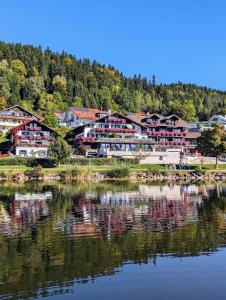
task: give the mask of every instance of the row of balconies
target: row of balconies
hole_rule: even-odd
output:
[[[158,121],[146,121],[146,125],[147,124],[151,126],[165,125],[168,126],[177,126],[178,122],[163,122],[165,123]]]
[[[149,125],[160,125],[160,121],[147,120],[146,123]]]
[[[126,123],[126,120],[122,118],[106,118],[106,120],[105,118],[106,122],[111,123]]]
[[[41,140],[45,140],[50,141],[54,139],[53,137],[49,136],[43,136],[38,135],[36,136],[32,135],[28,136],[22,135],[19,136],[20,135],[16,136],[16,139],[25,140],[25,141],[36,140],[40,141]]]
[[[148,136],[166,136],[168,137],[177,136],[181,137],[179,136],[186,136],[187,134],[187,132],[170,132],[164,131],[166,132],[162,131],[149,131],[148,134]]]
[[[49,143],[47,144],[42,144],[44,143],[40,144],[30,143],[32,142],[28,143],[25,143],[19,142],[17,143],[13,146],[18,147],[49,147]]]
[[[111,138],[104,138],[86,137],[75,137],[74,140],[75,143],[81,142],[86,143],[91,143],[97,141],[105,140],[109,141],[116,140],[118,143],[121,139],[121,142],[125,142],[129,140],[133,141],[137,143],[139,141],[142,143],[148,142],[150,143],[151,141],[152,144],[170,146],[178,146],[189,145],[189,142],[185,141],[155,141],[134,139],[125,139],[115,138],[117,139]]]
[[[175,142],[177,141],[160,141],[156,144],[161,145],[167,145],[165,146],[171,145],[175,145],[173,146],[180,145],[187,145],[190,143],[186,141]]]
[[[114,133],[137,133],[137,130],[136,129],[132,129],[116,128],[95,128],[95,131],[98,132]]]

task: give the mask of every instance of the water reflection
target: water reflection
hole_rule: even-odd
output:
[[[74,290],[75,284],[79,282],[87,282],[97,276],[107,276],[115,274],[119,271],[118,267],[128,263],[146,263],[152,261],[155,265],[160,256],[181,257],[196,256],[215,252],[226,243],[225,225],[226,215],[225,205],[226,201],[226,187],[222,185],[167,185],[163,186],[143,185],[111,185],[103,184],[87,186],[27,186],[19,187],[2,186],[0,193],[0,297],[25,298],[40,297],[68,293]]]
[[[16,192],[8,197],[0,195],[0,232],[4,235],[9,235],[11,236],[19,233],[24,230],[26,225],[33,225],[42,218],[48,216],[49,212],[48,203],[52,198],[52,194],[51,191],[39,193],[37,192],[23,193],[25,194]]]

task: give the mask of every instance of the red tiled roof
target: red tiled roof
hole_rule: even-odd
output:
[[[73,113],[80,118],[90,119],[94,119],[93,120],[100,118],[96,115],[99,114],[107,114],[107,112],[105,111],[101,111],[103,110],[90,108],[79,109],[75,107],[72,107],[70,108]]]

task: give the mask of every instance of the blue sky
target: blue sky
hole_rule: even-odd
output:
[[[40,45],[44,48],[48,46],[55,51],[60,51],[64,50],[75,55],[80,58],[90,58],[106,64],[111,64],[127,75],[140,74],[151,78],[154,73],[158,82],[168,83],[179,81],[204,85],[214,88],[226,90],[226,0],[220,0],[104,0],[6,0],[0,2],[0,39],[9,42],[19,42],[27,44]]]

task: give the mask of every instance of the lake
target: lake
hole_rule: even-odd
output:
[[[154,185],[131,183],[97,184],[33,184],[24,185],[14,184],[0,185],[0,299],[39,299],[43,298],[56,299],[106,299],[110,300],[133,299],[173,300],[190,299],[221,300],[226,298],[226,184],[189,185],[169,184]]]

